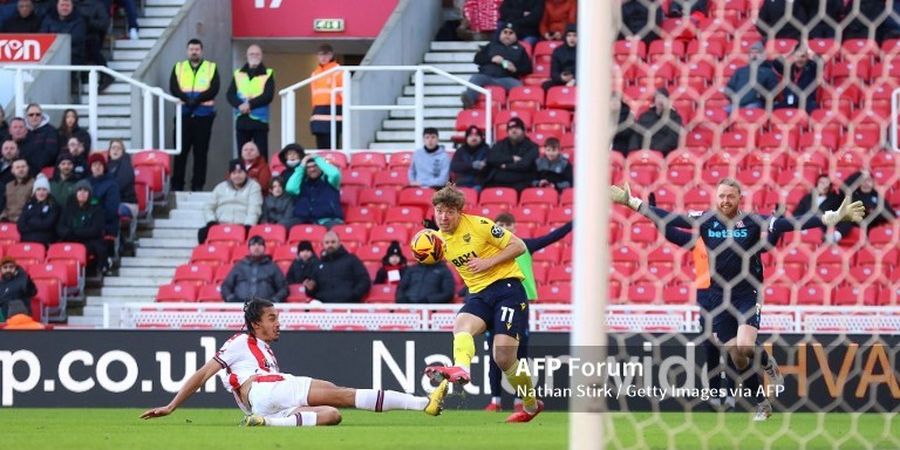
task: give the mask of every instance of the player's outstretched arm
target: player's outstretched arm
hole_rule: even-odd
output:
[[[147,410],[139,417],[143,420],[166,416],[170,414],[199,389],[204,385],[209,378],[215,375],[223,367],[215,359],[211,359],[188,379],[179,391],[168,405]]]
[[[838,209],[827,211],[821,217],[815,216],[811,217],[805,220],[800,223],[800,229],[804,229],[833,226],[840,222],[847,221],[856,223],[861,222],[865,215],[865,207],[862,201],[851,202],[850,197],[845,197]],[[797,219],[790,219],[783,217],[778,217],[772,223],[770,227],[770,232],[785,233],[783,232],[793,231]]]
[[[662,228],[669,225],[681,228],[690,228],[694,227],[696,220],[691,216],[682,214],[678,214],[659,208],[647,205],[639,198],[632,196],[629,185],[626,181],[621,187],[614,185],[610,186],[610,198],[613,203],[624,205],[658,223],[659,221],[666,222],[662,226],[658,224],[658,228]]]

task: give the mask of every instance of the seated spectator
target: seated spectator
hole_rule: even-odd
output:
[[[294,143],[286,145],[277,156],[285,167],[281,173],[277,174],[285,181],[289,180],[300,163],[306,155],[305,150],[301,145]]]
[[[319,264],[319,260],[315,253],[312,244],[307,240],[303,240],[298,243],[297,248],[297,256],[289,268],[287,275],[287,280],[289,284],[302,284],[308,279],[312,279],[314,274]]]
[[[25,147],[31,144],[27,127],[23,118],[15,117],[9,120],[9,138],[16,143],[19,155],[22,154]]]
[[[285,190],[295,197],[292,224],[318,224],[330,227],[335,224],[343,223],[343,212],[340,202],[340,186],[341,174],[339,169],[329,163],[323,157],[312,155],[306,155],[287,183]]]
[[[79,126],[79,117],[77,111],[73,109],[66,109],[64,113],[63,119],[60,124],[58,130],[58,140],[61,152],[67,150],[71,151],[68,147],[68,142],[72,137],[76,137],[82,144],[86,153],[91,152],[91,137],[87,130]]]
[[[621,27],[618,39],[620,40],[633,37],[639,38],[647,44],[660,38],[657,32],[661,27],[663,19],[663,9],[661,5],[645,0],[623,0],[621,7]]]
[[[536,161],[536,180],[531,184],[536,187],[553,187],[560,191],[573,186],[573,168],[569,160],[561,155],[561,149],[559,140],[553,136],[545,140],[544,156],[539,157]]]
[[[683,131],[681,118],[677,111],[672,108],[668,91],[664,88],[659,88],[654,95],[654,105],[638,117],[629,150],[644,149],[650,149],[658,151],[666,155],[678,147],[681,135]]]
[[[46,327],[41,323],[34,320],[31,314],[23,301],[16,300],[9,303],[9,307],[8,310],[9,316],[3,329],[6,330],[42,330]]]
[[[229,164],[229,172],[228,179],[218,184],[212,191],[212,198],[204,209],[204,219],[207,225],[198,230],[198,241],[201,243],[205,242],[209,229],[213,226],[220,223],[226,224],[243,225],[248,229],[253,225],[257,224],[260,216],[263,198],[259,184],[254,180],[249,178],[241,159],[233,159]]]
[[[792,212],[792,216],[803,222],[809,217],[823,214],[825,211],[834,210],[838,208],[843,199],[843,195],[832,187],[830,177],[826,174],[822,174],[817,177],[815,188],[809,193],[802,197]]]
[[[532,72],[531,59],[523,47],[518,44],[515,30],[512,23],[505,23],[499,34],[499,39],[494,39],[478,51],[474,58],[474,63],[478,65],[478,73],[472,76],[469,81],[480,87],[496,85],[503,87],[507,92],[514,87],[523,85],[519,78]],[[464,109],[470,109],[477,102],[479,93],[471,89],[467,89],[461,96]]]
[[[20,155],[27,160],[33,177],[45,167],[53,167],[59,152],[58,131],[49,122],[49,116],[45,115],[39,104],[31,104],[26,107],[28,133],[25,145],[19,147]]]
[[[492,149],[488,152],[487,165],[489,172],[485,182],[485,186],[498,186],[511,187],[519,191],[530,186],[535,176],[535,163],[539,154],[538,146],[526,136],[524,122],[519,117],[513,117],[507,124],[508,137],[495,143]]]
[[[449,178],[450,158],[443,145],[439,145],[439,136],[437,128],[429,127],[423,131],[423,147],[415,150],[411,164],[408,169],[408,175],[409,185],[429,187],[438,189],[446,185]]]
[[[10,139],[9,126],[6,119],[6,114],[1,104],[0,107],[0,143]]]
[[[86,59],[87,22],[75,9],[72,0],[58,0],[55,8],[51,8],[43,19],[40,31],[42,33],[70,34],[71,38],[71,65],[85,65]]]
[[[509,23],[515,28],[521,39],[527,41],[530,45],[534,46],[540,38],[540,24],[543,16],[544,4],[544,0],[503,0],[499,12],[501,22]]]
[[[3,22],[0,28],[0,33],[38,33],[41,27],[42,19],[35,11],[33,0],[18,0],[17,5],[17,13]]]
[[[473,125],[466,130],[465,141],[455,152],[451,162],[451,172],[453,176],[454,182],[458,187],[469,187],[480,189],[486,172],[486,159],[490,148],[484,141],[484,135],[482,130]]]
[[[474,40],[479,41],[490,40],[496,29],[499,21],[499,7],[502,0],[465,0],[462,9],[462,20],[457,33],[461,40]]]
[[[820,69],[819,61],[811,58],[810,52],[806,47],[801,45],[791,55],[787,61],[775,60],[772,64],[773,68],[786,84],[778,102],[775,103],[774,108],[799,108],[811,112],[817,108],[817,92]]]
[[[33,195],[24,207],[17,221],[18,228],[22,242],[40,242],[46,247],[56,241],[56,228],[62,209],[51,195],[49,181],[43,175],[39,175],[33,185]]]
[[[539,27],[540,34],[544,40],[551,41],[563,39],[565,33],[567,33],[567,25],[577,23],[577,0],[545,0],[543,15]]]
[[[0,215],[0,221],[5,222],[16,222],[25,205],[32,196],[34,180],[30,175],[27,161],[20,157],[13,162],[11,171],[14,177],[14,179],[5,185],[5,196],[3,200],[3,209]]]
[[[407,304],[414,303],[432,304],[451,303],[454,295],[454,279],[445,262],[441,261],[435,264],[427,265],[417,263],[408,267],[400,280],[396,293],[396,303],[403,303]]]
[[[121,202],[120,191],[115,179],[111,175],[107,173],[107,166],[106,159],[102,153],[94,153],[89,156],[89,165],[92,176],[88,179],[92,186],[93,201],[101,206],[104,212],[105,220],[105,232],[107,236],[117,236],[119,231],[119,207]]]
[[[873,39],[881,42],[883,38],[881,34],[884,30],[883,26],[888,16],[886,13],[886,4],[885,0],[845,0],[843,9],[842,20],[839,24],[842,30],[841,37],[843,41],[850,39]]]
[[[124,140],[118,139],[112,139],[109,141],[107,170],[110,176],[115,180],[116,184],[119,188],[120,203],[119,210],[119,215],[133,218],[137,217],[139,211],[137,195],[135,188],[135,178],[134,169],[131,160],[130,155],[125,152]]]
[[[266,242],[261,236],[253,236],[248,241],[249,254],[237,262],[221,285],[222,298],[227,302],[240,302],[244,303],[254,298],[263,298],[277,303],[284,302],[288,295],[288,285],[281,270],[266,253]]]
[[[699,20],[708,16],[708,0],[672,0],[669,6],[669,10],[667,16],[672,17],[677,17],[690,16]]]
[[[758,31],[764,40],[789,39],[800,40],[803,34],[802,30],[807,28],[810,16],[805,2],[790,0],[766,0],[760,4],[758,18],[756,24]],[[817,10],[811,14],[817,14]]]
[[[56,169],[53,176],[50,181],[51,191],[53,198],[57,200],[59,204],[64,206],[74,192],[76,183],[79,181],[74,172],[75,168],[74,158],[68,153],[63,153],[58,156]]]
[[[12,164],[18,157],[18,146],[15,141],[11,139],[7,139],[2,142],[2,146],[0,146],[0,189],[5,189],[5,185],[15,178],[12,172]]]
[[[543,83],[544,90],[548,90],[550,87],[563,85],[572,87],[576,85],[577,32],[575,24],[570,24],[565,28],[564,44],[556,48],[551,55],[551,79]]]
[[[896,220],[897,214],[875,188],[871,175],[866,169],[851,174],[844,183],[844,193],[852,192],[852,202],[862,201],[866,209],[866,213],[861,223],[845,222],[838,223],[835,227],[834,242],[839,241],[843,236],[847,236],[853,227],[861,227],[866,233],[873,228]]]
[[[89,257],[87,270],[89,274],[108,273],[111,267],[106,243],[104,237],[104,227],[105,221],[104,212],[100,206],[91,201],[92,187],[89,181],[85,179],[78,182],[75,187],[75,193],[69,198],[64,207],[57,225],[57,236],[60,241],[81,243],[86,247]]]
[[[628,153],[630,152],[634,133],[633,127],[635,122],[635,119],[628,104],[624,102],[619,94],[614,93],[610,100],[613,112],[618,108],[618,119],[616,133],[612,141],[612,150],[618,151],[627,157]]]
[[[750,48],[750,60],[748,65],[738,68],[731,76],[725,88],[725,93],[731,100],[731,104],[726,109],[729,113],[735,108],[762,108],[767,106],[767,100],[772,97],[778,84],[778,78],[771,66],[771,63],[766,60],[763,51],[763,46],[762,42],[757,42]]]
[[[400,245],[398,241],[392,241],[389,246],[384,257],[382,259],[382,265],[377,272],[374,280],[374,284],[397,284],[402,279],[407,267],[407,261],[401,250]]]
[[[37,290],[31,278],[25,270],[18,265],[13,257],[9,256],[5,256],[0,261],[0,312],[5,320],[15,314],[10,314],[11,302],[21,302],[25,309],[25,313],[30,315],[30,310],[31,298],[37,294]],[[12,313],[19,313],[20,311],[14,311]]]
[[[336,233],[328,231],[323,238],[323,248],[319,264],[312,277],[303,282],[307,296],[315,299],[324,303],[359,303],[368,294],[371,284],[367,270],[358,257],[348,252],[340,243],[340,239]]]
[[[263,202],[260,223],[269,224],[278,224],[290,227],[293,221],[293,209],[295,200],[293,196],[285,192],[283,179],[279,176],[271,179],[269,187],[269,195],[265,197]]]
[[[70,137],[67,142],[67,146],[65,151],[69,156],[73,164],[72,175],[76,181],[88,177],[90,171],[88,165],[88,155],[86,151],[84,143],[77,137]],[[57,157],[57,161],[59,161],[59,157]]]
[[[268,194],[268,189],[272,176],[266,159],[261,155],[256,143],[252,141],[249,141],[241,147],[241,159],[244,164],[250,178],[256,180],[263,190],[262,192],[264,196]]]

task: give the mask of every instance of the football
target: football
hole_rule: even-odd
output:
[[[429,229],[423,229],[415,234],[410,244],[413,256],[419,264],[434,264],[443,259],[444,251],[444,242],[436,231]]]

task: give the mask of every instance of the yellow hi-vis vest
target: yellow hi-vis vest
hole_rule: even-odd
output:
[[[216,65],[214,62],[203,60],[195,73],[188,59],[175,64],[175,74],[180,88],[189,98],[193,98],[210,89],[212,80],[216,71]],[[212,114],[215,101],[209,100],[202,103],[193,111],[195,115],[203,116]],[[187,112],[187,105],[182,105],[182,111]]]
[[[272,77],[274,70],[269,68],[264,75],[256,76],[251,79],[246,72],[244,72],[239,69],[235,70],[234,77],[236,91],[238,98],[244,101],[260,96],[264,91],[268,79]],[[249,115],[253,120],[269,123],[269,105],[252,108]],[[241,114],[238,108],[234,108],[235,118]]]

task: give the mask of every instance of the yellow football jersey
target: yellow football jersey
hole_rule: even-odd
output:
[[[445,259],[453,265],[462,278],[470,293],[477,293],[496,281],[508,278],[525,279],[514,258],[493,267],[489,270],[478,273],[471,273],[468,268],[467,263],[471,258],[489,258],[499,253],[509,244],[512,234],[488,219],[473,215],[461,214],[460,223],[453,233],[438,232],[445,243]]]

